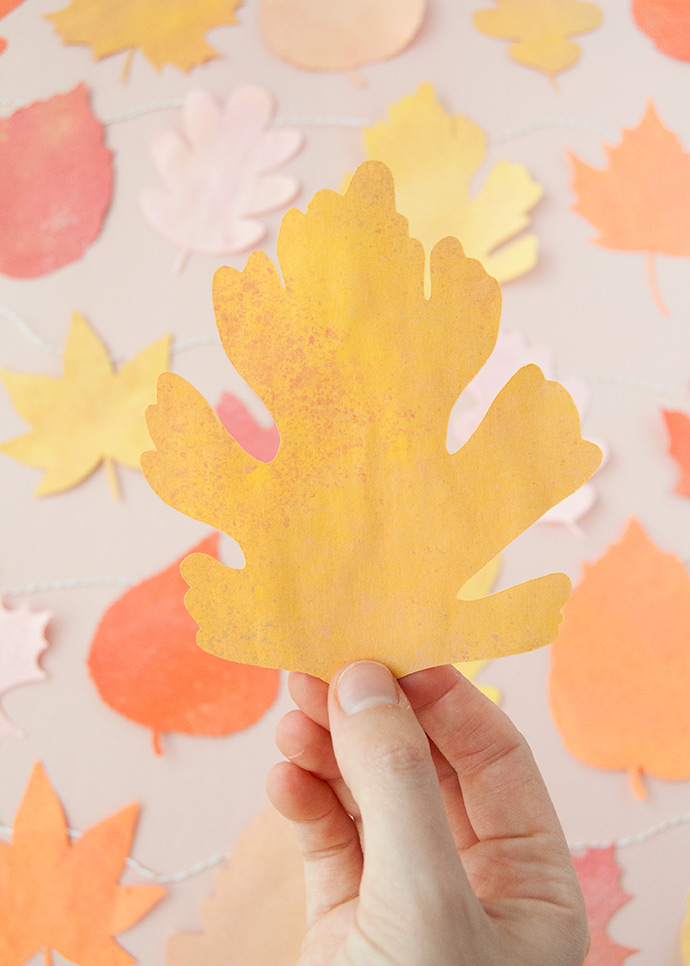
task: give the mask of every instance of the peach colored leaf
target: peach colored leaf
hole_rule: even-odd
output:
[[[581,855],[572,857],[584,896],[591,941],[591,945],[583,966],[622,966],[628,958],[639,950],[623,946],[611,939],[607,931],[610,922],[615,913],[633,897],[620,886],[621,870],[616,860],[614,846],[604,849],[590,849]]]
[[[231,93],[221,110],[209,93],[195,89],[187,94],[183,108],[184,137],[171,130],[158,132],[150,142],[153,159],[164,186],[144,188],[140,194],[141,207],[148,222],[167,239],[180,247],[182,261],[192,252],[229,255],[244,251],[260,241],[266,233],[265,225],[256,217],[286,206],[297,194],[300,186],[294,177],[273,172],[299,152],[303,139],[301,133],[289,127],[269,127],[273,112],[272,97],[259,87],[243,86]]]
[[[82,83],[67,94],[61,94],[21,109],[0,123],[0,272],[18,278],[30,278],[51,272],[79,258],[100,233],[105,215],[110,205],[113,182],[112,152],[105,145],[104,127],[91,111],[87,89]]]
[[[669,453],[677,463],[680,470],[680,476],[676,485],[675,492],[683,496],[690,497],[690,415],[677,411],[662,410],[669,437]]]
[[[690,6],[686,0],[632,0],[633,15],[638,27],[652,39],[659,50],[675,58],[686,61],[690,60]]]
[[[46,675],[38,663],[38,658],[48,645],[44,635],[46,626],[50,617],[49,612],[31,612],[26,604],[22,604],[15,609],[9,610],[0,601],[0,696],[17,687],[44,679]],[[20,738],[24,734],[3,712],[0,707],[0,737],[12,735]]]

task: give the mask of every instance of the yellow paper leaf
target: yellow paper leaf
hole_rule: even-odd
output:
[[[458,593],[458,598],[462,600],[476,600],[488,596],[494,584],[501,566],[501,558],[499,554],[465,583]],[[496,704],[500,704],[501,698],[501,692],[497,687],[478,683],[475,679],[489,662],[488,660],[479,660],[458,663],[454,666],[479,688],[491,700]]]
[[[393,174],[398,208],[409,220],[411,235],[421,241],[427,256],[438,240],[450,235],[459,239],[466,254],[481,261],[488,273],[503,282],[524,274],[535,265],[537,254],[537,237],[531,233],[514,238],[529,225],[528,213],[541,197],[542,189],[521,164],[500,160],[489,171],[480,189],[475,192],[471,184],[486,155],[486,135],[482,129],[461,115],[449,115],[438,102],[432,85],[424,82],[414,95],[404,97],[390,108],[389,119],[363,131],[368,157],[385,162]]]
[[[31,431],[0,445],[0,451],[30,466],[47,469],[35,492],[39,496],[56,493],[69,488],[84,480],[101,462],[105,461],[114,495],[118,493],[112,460],[133,468],[139,467],[141,453],[151,445],[144,414],[147,405],[155,398],[155,378],[167,368],[169,359],[169,336],[165,337],[148,347],[114,373],[106,350],[80,314],[75,311],[63,356],[63,378],[0,370],[0,377],[11,396],[18,413],[34,427]]]
[[[580,58],[580,46],[568,38],[572,36],[590,31],[599,26],[602,20],[602,12],[598,5],[580,0],[495,0],[497,9],[476,11],[473,15],[473,21],[478,30],[491,36],[515,41],[510,48],[510,56],[517,62],[540,70],[551,76],[571,66]]]
[[[438,663],[494,657],[539,646],[554,638],[571,581],[563,574],[547,575],[474,602],[457,599],[458,589],[523,530],[592,475],[601,458],[599,448],[581,439],[577,408],[561,385],[546,381],[537,366],[524,366],[501,391],[472,438],[453,456],[445,448],[449,409],[494,348],[500,313],[500,290],[477,261],[465,257],[457,240],[446,238],[431,253],[431,298],[423,294],[424,253],[395,209],[393,181],[386,166],[372,161],[361,166],[344,197],[334,191],[319,191],[304,214],[293,209],[284,216],[277,244],[282,277],[264,253],[254,253],[243,272],[223,267],[214,276],[214,301],[219,331],[228,356],[269,408],[281,434],[281,448],[272,463],[257,462],[232,439],[202,396],[179,376],[165,373],[159,380],[157,405],[148,409],[148,426],[157,449],[141,457],[145,475],[162,500],[236,537],[245,553],[246,568],[236,571],[198,553],[184,560],[181,573],[190,586],[185,605],[200,626],[197,641],[205,650],[241,662],[303,670],[327,680],[344,661],[357,657],[382,660],[398,675]]]

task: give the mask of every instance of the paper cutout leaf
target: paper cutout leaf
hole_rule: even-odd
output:
[[[23,2],[23,0],[0,0],[0,18],[4,17]],[[4,38],[0,37],[0,54],[7,48],[7,42]]]
[[[690,705],[686,699],[690,688],[690,578],[678,557],[662,551],[649,539],[639,522],[631,518],[620,541],[610,546],[596,563],[585,565],[583,576],[567,604],[556,642],[553,646],[549,685],[552,713],[567,749],[577,758],[598,768],[628,771],[636,796],[646,797],[641,778],[643,771],[662,779],[677,780],[690,777]]]
[[[119,0],[114,4],[109,0],[73,0],[68,6],[47,16],[53,23],[64,44],[89,45],[93,50],[94,59],[100,59],[121,52],[139,50],[159,72],[165,64],[172,64],[185,71],[219,56],[217,51],[205,41],[206,32],[216,27],[238,23],[235,13],[242,0],[155,0]]]
[[[90,475],[101,462],[105,463],[114,497],[119,494],[112,462],[116,461],[132,468],[138,468],[141,454],[150,444],[144,413],[146,405],[154,399],[156,376],[167,368],[169,355],[169,336],[164,337],[125,363],[118,372],[114,372],[105,348],[82,316],[75,311],[63,356],[63,378],[0,370],[0,376],[19,414],[34,427],[31,431],[0,445],[0,451],[30,466],[47,469],[35,492],[37,496],[53,494],[74,486]]]
[[[74,842],[70,842],[63,810],[40,764],[36,764],[15,818],[12,845],[0,843],[0,898],[3,914],[0,918],[0,961],[5,966],[21,966],[44,946],[49,964],[51,949],[78,966],[125,966],[136,962],[114,939],[115,934],[126,931],[143,917],[165,894],[164,888],[147,885],[119,886],[118,880],[129,852],[138,816],[138,805],[132,805],[93,826]]]
[[[488,596],[497,578],[501,564],[501,558],[499,554],[465,583],[458,593],[458,598],[462,600],[476,600]],[[501,691],[494,686],[479,683],[475,679],[489,662],[488,659],[458,663],[454,666],[459,670],[483,693],[498,705],[501,701]]]
[[[160,753],[159,735],[169,731],[211,736],[225,735],[248,727],[259,719],[275,701],[279,685],[279,672],[220,660],[196,647],[196,625],[185,609],[183,599],[187,588],[179,572],[181,558],[163,571],[128,590],[109,607],[101,619],[93,639],[88,660],[89,671],[104,701],[117,712],[153,730],[155,749]],[[204,553],[217,560],[219,534],[213,533],[191,551]]]
[[[389,119],[363,131],[368,157],[385,162],[393,174],[398,208],[409,220],[411,235],[421,241],[427,256],[438,241],[449,235],[459,239],[467,255],[480,260],[489,274],[503,282],[516,278],[533,267],[537,257],[537,237],[532,234],[520,234],[529,224],[528,213],[541,197],[542,189],[522,165],[503,160],[496,163],[488,172],[480,189],[475,192],[472,185],[486,154],[486,135],[482,129],[461,115],[450,116],[437,101],[433,85],[424,82],[414,95],[404,97],[389,108]]]
[[[591,945],[583,966],[622,966],[630,956],[639,950],[623,946],[611,939],[607,931],[610,921],[617,911],[633,897],[620,887],[621,870],[617,863],[613,846],[603,849],[590,849],[580,856],[573,856],[573,860],[584,896],[591,941]]]
[[[394,57],[408,47],[421,27],[427,0],[349,0],[345,3],[340,0],[261,0],[259,10],[261,31],[266,44],[273,54],[296,67],[312,71],[353,71],[360,67]]]
[[[598,5],[580,0],[495,0],[496,9],[476,11],[473,15],[473,22],[477,29],[490,36],[514,41],[509,48],[510,57],[518,63],[543,71],[551,77],[576,63],[580,56],[580,46],[568,38],[593,30],[602,22],[602,12]]]
[[[675,488],[675,492],[686,497],[690,497],[690,415],[677,411],[662,410],[669,437],[669,453],[678,464],[681,474]]]
[[[269,428],[262,427],[254,418],[241,400],[230,392],[224,392],[214,411],[222,424],[247,453],[262,462],[270,462],[276,457],[280,444],[280,435],[274,422]]]
[[[298,153],[303,141],[300,131],[286,127],[268,127],[274,111],[272,97],[260,87],[243,86],[231,93],[221,110],[210,94],[200,89],[187,93],[183,107],[184,138],[171,130],[159,131],[150,142],[153,160],[165,187],[143,188],[140,194],[140,205],[149,224],[167,239],[181,247],[181,261],[191,252],[229,255],[244,251],[261,240],[266,233],[266,226],[255,217],[277,210],[292,201],[299,189],[298,181],[291,176],[271,173]]]
[[[166,947],[166,966],[284,966],[297,961],[306,930],[306,908],[303,863],[290,823],[268,805],[242,834],[231,854],[228,866],[217,872],[215,894],[202,902],[203,933],[180,933],[169,937]]]
[[[385,661],[398,675],[445,661],[476,660],[532,648],[553,638],[570,584],[564,574],[541,577],[479,601],[458,601],[458,589],[527,526],[591,475],[602,456],[596,446],[581,439],[576,408],[562,386],[545,380],[536,366],[525,367],[503,388],[476,434],[458,454],[449,456],[445,444],[449,408],[492,350],[499,322],[500,291],[478,262],[465,257],[456,239],[445,239],[431,252],[431,299],[423,296],[424,253],[394,208],[394,187],[387,167],[370,161],[356,172],[345,197],[333,191],[318,192],[305,214],[293,209],[284,217],[277,244],[285,288],[266,254],[252,254],[244,272],[223,267],[214,278],[214,303],[221,338],[229,358],[271,411],[281,435],[281,448],[271,464],[256,463],[226,432],[208,404],[187,382],[170,373],[159,378],[157,405],[147,411],[148,425],[157,450],[141,457],[146,478],[162,500],[236,537],[244,551],[246,568],[232,571],[198,553],[184,560],[181,572],[191,588],[185,603],[200,627],[197,641],[204,649],[233,660],[303,670],[327,679],[345,660],[364,656]]]
[[[25,603],[9,611],[0,601],[0,696],[17,687],[45,679],[46,675],[38,663],[39,656],[48,646],[44,633],[50,616],[49,612],[32,612]],[[23,733],[4,713],[0,706],[0,738],[8,736],[22,737]]]
[[[104,217],[110,205],[113,182],[112,152],[106,147],[104,127],[91,111],[87,88],[82,83],[67,94],[59,94],[21,109],[0,122],[0,272],[13,277],[28,278],[44,275],[78,259],[101,232]]]
[[[633,15],[638,27],[654,41],[657,49],[675,58],[686,61],[690,60],[690,7],[686,0],[632,0]]]
[[[603,169],[593,168],[571,155],[574,175],[573,188],[577,196],[574,209],[593,224],[600,232],[594,243],[610,249],[647,252],[651,287],[656,301],[663,314],[669,314],[658,292],[654,275],[653,253],[690,257],[690,153],[684,151],[678,137],[662,125],[651,102],[637,128],[624,130],[619,147],[605,146],[609,165]]]
[[[531,346],[522,333],[501,329],[494,349],[488,361],[473,379],[452,411],[449,420],[447,445],[450,453],[455,452],[472,436],[488,409],[495,396],[511,377],[524,365],[537,364],[548,379],[556,378],[551,351],[544,346]],[[541,517],[538,523],[561,524],[577,535],[582,534],[577,522],[591,509],[596,500],[596,490],[590,481]],[[576,404],[582,420],[589,406],[589,390],[587,384],[575,377],[561,381]],[[605,462],[607,450],[601,440],[595,440],[603,452]]]

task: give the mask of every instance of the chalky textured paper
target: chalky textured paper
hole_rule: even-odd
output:
[[[6,608],[0,600],[0,696],[17,687],[45,679],[46,675],[38,662],[40,656],[49,645],[45,637],[45,631],[50,615],[47,611],[34,612],[30,610],[27,604],[23,603],[12,609]],[[8,736],[23,737],[23,731],[13,723],[0,706],[0,738]]]

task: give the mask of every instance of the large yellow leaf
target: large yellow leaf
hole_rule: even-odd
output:
[[[148,410],[148,427],[157,450],[141,457],[144,471],[154,490],[169,504],[236,537],[245,553],[246,568],[232,571],[210,557],[195,554],[183,561],[182,574],[190,586],[185,603],[200,627],[197,641],[205,650],[236,661],[303,670],[327,679],[343,661],[357,657],[384,660],[398,675],[442,662],[488,658],[540,646],[554,638],[571,582],[562,574],[548,575],[479,600],[458,600],[458,590],[513,538],[592,475],[602,456],[596,446],[581,439],[577,408],[561,385],[546,381],[536,365],[522,368],[499,394],[472,438],[453,456],[445,447],[449,409],[492,351],[499,323],[501,291],[477,261],[465,257],[457,240],[447,237],[431,253],[431,297],[423,293],[424,252],[395,208],[393,181],[385,165],[369,161],[356,172],[345,196],[332,191],[319,191],[304,214],[294,209],[284,217],[277,245],[283,280],[265,254],[254,253],[243,272],[223,267],[215,275],[214,300],[219,331],[228,356],[270,409],[281,433],[281,448],[271,464],[256,462],[232,439],[202,396],[179,376],[165,373],[158,382],[158,404]]]
[[[139,468],[141,452],[151,445],[143,411],[154,398],[156,377],[168,367],[169,337],[165,337],[145,349],[114,373],[106,350],[80,314],[75,311],[63,357],[63,378],[0,370],[0,375],[20,415],[34,427],[30,432],[1,444],[0,451],[30,466],[44,468],[46,472],[36,491],[36,495],[48,495],[70,488],[84,479],[104,460],[113,493],[118,496],[112,460],[133,468]]]
[[[529,223],[528,213],[541,197],[542,189],[521,164],[500,160],[489,171],[480,189],[474,192],[472,182],[486,154],[486,135],[482,129],[461,115],[449,115],[439,103],[431,84],[423,83],[414,95],[404,97],[390,108],[389,119],[363,131],[368,157],[385,162],[393,174],[398,208],[409,219],[411,235],[421,241],[428,256],[435,243],[449,235],[459,239],[467,255],[480,260],[488,272],[500,281],[509,281],[534,267],[537,255],[537,237],[531,233],[515,238]]]

